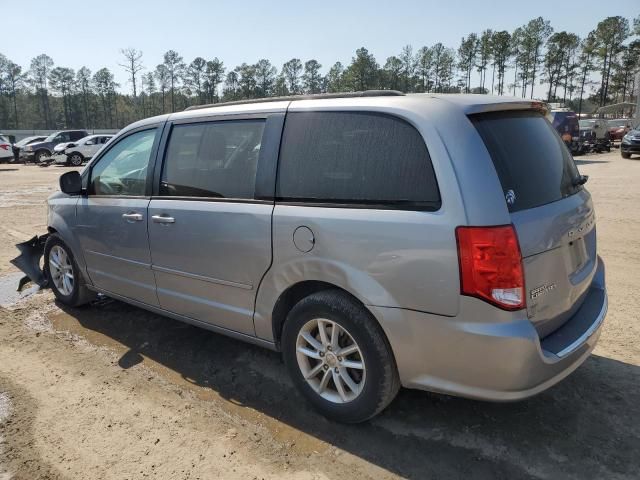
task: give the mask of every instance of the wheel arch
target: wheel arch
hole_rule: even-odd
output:
[[[35,155],[37,156],[40,152],[45,152],[49,155],[53,154],[52,153],[51,150],[45,147],[41,147],[37,149],[34,154]]]
[[[63,200],[57,209],[49,209],[48,216],[48,223],[47,230],[49,234],[57,234],[69,248],[74,258],[83,277],[85,284],[91,284],[90,278],[87,272],[85,258],[79,241],[77,237],[74,233],[71,225],[67,222],[66,218],[70,217],[75,219],[75,203],[72,199],[71,203]]]
[[[303,280],[292,285],[282,292],[275,302],[271,316],[271,320],[273,339],[277,350],[280,350],[280,344],[283,328],[287,317],[292,308],[301,300],[317,292],[328,290],[336,290],[346,295],[363,308],[375,321],[380,327],[385,337],[387,336],[385,330],[371,310],[358,298],[352,293],[338,285],[329,282],[317,280]]]

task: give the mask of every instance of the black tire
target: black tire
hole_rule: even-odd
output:
[[[81,153],[75,152],[71,153],[73,154],[68,155],[67,159],[68,157],[67,163],[71,165],[76,167],[81,166],[84,160],[84,158]]]
[[[46,150],[40,150],[36,152],[34,158],[35,163],[40,163],[42,158],[45,156],[50,156],[50,153]]]
[[[373,316],[357,301],[342,291],[336,290],[325,290],[311,295],[303,299],[292,308],[285,321],[282,337],[282,349],[284,361],[294,384],[320,413],[333,420],[346,423],[357,423],[366,421],[381,412],[395,397],[400,387],[400,382],[394,357],[384,332]],[[297,340],[299,332],[308,321],[318,318],[325,319],[335,322],[347,331],[361,350],[366,375],[362,391],[353,399],[345,403],[335,403],[320,396],[305,379],[297,361]]]
[[[88,289],[84,283],[84,279],[78,267],[70,248],[62,240],[57,234],[51,234],[47,239],[44,250],[44,271],[49,285],[56,297],[62,304],[73,307],[77,307],[86,304],[95,299],[96,294]],[[52,276],[49,264],[51,250],[55,246],[62,248],[69,258],[74,279],[72,292],[66,295],[57,288]]]
[[[631,158],[631,154],[627,152],[625,152],[621,150],[621,157],[625,159],[629,159]]]

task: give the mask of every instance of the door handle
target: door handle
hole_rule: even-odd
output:
[[[175,223],[175,218],[167,216],[161,215],[154,215],[151,217],[154,223],[169,224]]]
[[[142,214],[131,212],[133,213],[126,213],[122,215],[122,218],[129,222],[137,221],[141,221],[143,220],[143,216]]]

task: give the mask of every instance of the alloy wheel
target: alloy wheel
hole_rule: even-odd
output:
[[[316,318],[307,322],[298,333],[296,344],[296,354],[298,366],[307,383],[321,397],[331,402],[341,404],[348,403],[356,399],[363,390],[366,378],[366,366],[361,350],[351,334],[343,327],[331,320],[320,318]]]
[[[67,296],[73,294],[74,280],[73,267],[69,256],[65,250],[60,245],[54,245],[51,249],[49,255],[49,267],[52,280],[56,288],[62,295]]]

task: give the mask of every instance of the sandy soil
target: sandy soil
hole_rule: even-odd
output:
[[[61,309],[48,291],[20,299],[6,295],[7,286],[17,278],[8,260],[16,254],[11,245],[45,229],[44,199],[56,188],[58,177],[67,167],[0,166],[0,276],[0,288],[0,332],[0,479],[140,479],[280,478],[307,479],[344,478],[608,478],[637,478],[640,470],[640,202],[640,160],[622,160],[617,152],[583,157],[578,162],[596,202],[600,254],[607,264],[610,310],[600,342],[591,358],[563,383],[532,399],[514,404],[492,404],[405,390],[381,416],[359,427],[334,424],[315,414],[293,389],[278,355],[110,300],[79,309]]]

